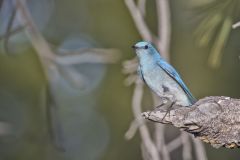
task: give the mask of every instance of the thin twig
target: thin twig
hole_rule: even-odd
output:
[[[179,136],[167,144],[167,149],[170,153],[171,152],[176,149],[180,147],[182,144],[182,138],[183,137]]]
[[[139,121],[143,122],[141,121],[143,120],[139,120],[137,119],[142,118],[140,117],[132,121],[132,123],[131,123],[129,128],[127,132],[125,134],[125,138],[128,140],[132,139],[137,131],[139,127],[141,124],[139,124]]]
[[[160,160],[160,158],[156,147],[152,140],[148,129],[146,125],[147,124],[143,124],[143,120],[142,118],[140,122],[139,120],[140,125],[141,123],[142,125],[139,126],[139,130],[140,132],[141,138],[144,144],[147,151],[151,156],[152,160]],[[141,113],[141,104],[143,93],[143,84],[141,80],[139,78],[136,82],[136,83],[133,95],[132,103],[133,111],[135,118],[138,118]]]
[[[55,55],[42,35],[34,22],[26,4],[26,0],[16,0],[16,4],[19,21],[23,27],[24,25],[25,27],[25,32],[27,36],[32,44],[39,58],[43,68],[45,75],[49,81],[50,85],[47,87],[50,87],[48,90],[47,94],[51,94],[49,96],[53,96],[51,85],[51,83],[55,82],[54,75],[58,74],[58,70],[56,66],[53,62],[55,59]],[[46,115],[51,119],[51,123],[48,123],[50,129],[49,132],[54,134],[55,137],[53,137],[54,144],[59,150],[59,148],[64,149],[64,146],[62,146],[62,142],[57,141],[63,138],[62,137],[60,138],[62,130],[60,120],[58,116],[56,104],[50,103],[52,104],[47,104]],[[51,98],[51,101],[54,102],[54,98]]]
[[[127,86],[129,86],[133,84],[134,82],[135,84],[135,81],[139,78],[138,75],[134,74],[131,74],[133,75],[129,75],[124,81],[124,84]]]
[[[151,156],[147,151],[146,147],[142,141],[141,143],[140,147],[141,145],[141,150],[142,156],[144,160],[152,160]]]
[[[170,60],[169,51],[170,44],[171,32],[171,27],[170,18],[171,18],[169,6],[169,0],[156,0],[157,9],[158,27],[158,38],[161,40],[158,40],[157,45],[158,49],[160,50],[163,57],[168,61]]]
[[[156,145],[158,150],[162,155],[163,160],[170,160],[170,155],[168,149],[167,151],[167,147],[165,143],[165,135],[164,137],[165,129],[165,125],[157,124],[155,124],[155,133]],[[161,103],[159,97],[155,96],[157,95],[152,94],[154,105],[154,106],[158,106]]]
[[[205,149],[203,143],[199,140],[195,138],[192,136],[191,136],[193,140],[193,143],[195,147],[196,156],[197,160],[207,160],[207,157]]]
[[[25,0],[16,0],[16,5],[18,9],[19,16],[19,22],[22,23],[23,26],[25,26],[25,30],[26,34],[31,41],[40,58],[43,64],[49,63],[49,62],[54,60],[55,56],[51,49],[47,43],[44,38],[39,31],[30,14],[26,5]]]
[[[183,160],[192,160],[192,150],[190,138],[188,134],[183,132],[182,131],[180,136],[182,141],[183,147],[182,156],[183,154]]]
[[[155,131],[156,143],[158,151],[161,153],[163,160],[170,160],[170,155],[165,142],[165,136],[164,138],[165,128],[166,126],[165,125],[157,124],[155,126]]]
[[[158,27],[158,37],[155,41],[157,47],[160,51],[161,55],[168,61],[170,60],[169,52],[170,38],[170,32],[171,28],[170,21],[170,14],[168,0],[156,0],[157,9]],[[168,160],[170,159],[170,155],[165,143],[164,131],[163,126],[156,126],[155,135],[156,133],[156,139],[158,139],[157,144],[159,150],[160,148],[160,152],[162,153],[164,160]],[[154,99],[155,105],[157,105],[156,102],[158,102],[157,98],[153,95]]]
[[[152,35],[145,21],[144,20],[143,15],[142,15],[140,10],[138,8],[134,2],[134,0],[125,0],[125,2],[133,19],[135,23],[135,25],[138,30],[138,31],[143,38],[144,39],[151,42],[153,39],[152,40]]]
[[[143,17],[146,15],[146,0],[138,0],[138,7]]]
[[[0,41],[3,40],[8,36],[9,36],[9,37],[18,33],[22,31],[23,31],[24,27],[25,26],[20,26],[16,28],[11,30],[8,34],[6,34],[0,35]]]
[[[125,74],[129,74],[136,73],[138,65],[138,62],[136,57],[132,58],[134,59],[124,61],[123,64],[123,71],[121,71]]]
[[[105,63],[103,64],[110,63],[116,63],[120,56],[120,51],[115,49],[105,49],[95,48],[93,49],[89,48],[87,49],[82,49],[75,51],[62,50],[64,49],[59,50],[60,54],[56,57],[56,62],[60,64],[67,65],[71,65],[85,63]]]
[[[11,29],[13,25],[14,20],[16,16],[16,8],[13,8],[13,10],[10,17],[8,22],[7,27],[6,33],[4,39],[4,48],[7,54],[8,52],[9,54],[9,49],[8,45],[11,33]]]

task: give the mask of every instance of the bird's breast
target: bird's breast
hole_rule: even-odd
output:
[[[156,65],[156,66],[153,65],[151,66],[142,67],[142,70],[143,74],[142,72],[145,81],[150,88],[155,92],[159,94],[161,94],[163,92],[163,88],[162,87],[163,83],[167,80],[167,77],[164,75],[166,74],[160,67]]]
[[[169,96],[173,96],[175,100],[176,100],[178,104],[187,106],[189,102],[189,101],[185,93],[178,83],[163,70],[160,66],[156,65],[151,65],[153,66],[142,67],[142,71],[143,77],[146,83],[152,91],[154,91],[158,96],[162,97]]]

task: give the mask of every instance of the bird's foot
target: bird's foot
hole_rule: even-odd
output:
[[[170,102],[167,109],[166,114],[163,116],[162,121],[163,121],[165,117],[169,114],[172,107],[174,106],[175,102],[171,102],[170,100]]]
[[[162,103],[157,106],[153,108],[157,109],[162,107],[166,107],[170,105],[171,105],[171,103],[170,99],[166,98],[162,98],[161,102]]]

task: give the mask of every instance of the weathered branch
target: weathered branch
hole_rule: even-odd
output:
[[[228,148],[233,148],[240,147],[240,99],[235,99],[228,97],[215,97],[207,97],[200,100],[195,104],[190,107],[185,107],[174,105],[170,111],[166,111],[165,109],[157,108],[155,110],[142,113],[143,117],[149,120],[165,124],[170,124],[194,135],[194,136],[207,143],[209,143],[214,147],[218,148],[222,146]],[[164,119],[164,117],[167,112],[167,115]]]

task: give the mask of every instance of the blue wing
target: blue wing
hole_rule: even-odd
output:
[[[193,105],[196,101],[196,100],[191,93],[187,87],[184,83],[180,76],[174,68],[169,64],[165,61],[161,59],[162,60],[158,61],[158,65],[171,77],[178,83],[186,94],[187,94],[188,98]]]

